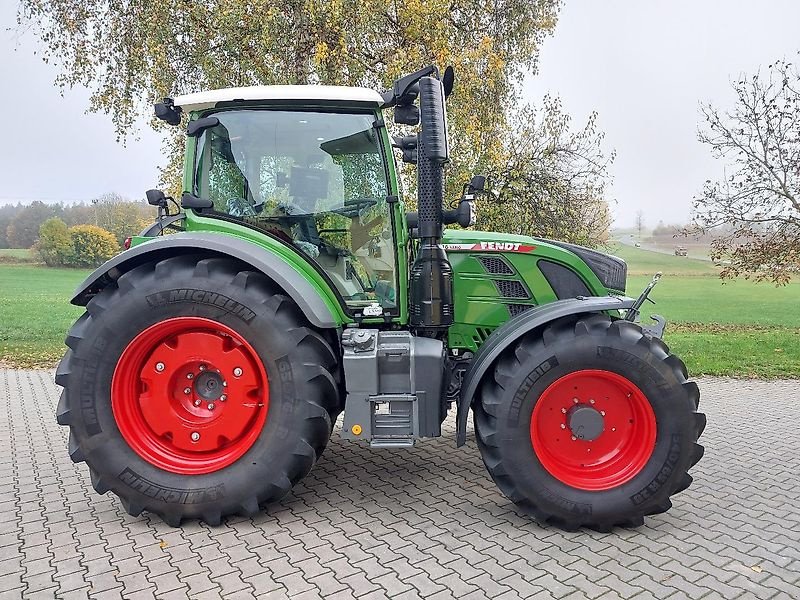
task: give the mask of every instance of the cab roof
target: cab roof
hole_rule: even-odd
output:
[[[201,110],[215,107],[219,103],[224,102],[247,101],[278,101],[285,100],[293,102],[297,101],[351,103],[365,103],[375,106],[381,106],[384,102],[382,96],[376,91],[368,88],[318,85],[269,85],[218,89],[179,96],[174,99],[174,106],[180,106],[186,112]]]

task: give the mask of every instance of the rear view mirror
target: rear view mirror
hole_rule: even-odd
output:
[[[442,82],[445,96],[445,98],[449,97],[452,92],[454,85],[454,70],[452,66],[448,66],[445,70],[442,78]]]
[[[151,189],[146,192],[146,198],[149,205],[165,208],[167,205],[167,200],[165,195],[163,191],[156,189]]]
[[[176,126],[180,123],[182,110],[180,106],[175,106],[173,100],[170,98],[164,98],[163,101],[154,105],[155,114],[157,118],[171,125]]]
[[[420,110],[415,104],[410,104],[408,105],[399,105],[395,107],[394,116],[395,122],[399,124],[412,125],[417,125],[420,121]]]

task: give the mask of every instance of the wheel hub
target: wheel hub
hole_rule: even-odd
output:
[[[530,434],[533,450],[542,466],[556,479],[569,486],[592,491],[609,489],[623,484],[637,475],[647,464],[655,446],[657,427],[655,415],[648,399],[638,387],[627,378],[611,371],[588,369],[567,374],[553,382],[536,401],[531,415]]]
[[[232,464],[248,450],[259,436],[265,422],[268,405],[268,380],[263,364],[253,348],[235,331],[217,322],[197,317],[178,317],[158,323],[144,330],[130,342],[120,358],[112,380],[112,409],[121,434],[132,449],[148,462],[167,471],[184,474],[210,473]]]
[[[209,371],[207,370],[202,372],[194,378],[194,390],[196,394],[205,400],[216,401],[222,396],[224,388],[227,384],[219,372]]]
[[[604,418],[599,411],[588,404],[577,404],[570,408],[567,413],[567,422],[572,435],[578,439],[588,441],[594,441],[604,432]]]

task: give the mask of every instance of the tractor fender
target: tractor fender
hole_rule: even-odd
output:
[[[466,430],[468,413],[483,378],[501,354],[522,336],[555,320],[572,315],[601,312],[612,310],[629,309],[636,300],[625,297],[603,296],[601,297],[580,297],[556,301],[532,308],[512,318],[494,331],[478,349],[463,380],[457,411],[457,446],[462,446],[466,441]]]
[[[320,328],[334,328],[339,325],[321,294],[293,267],[275,253],[266,248],[234,236],[204,232],[185,232],[156,238],[136,246],[113,257],[90,274],[76,290],[71,301],[74,305],[85,306],[93,295],[114,281],[123,273],[141,264],[180,253],[206,251],[238,259],[250,265],[270,278],[290,296],[313,325]]]

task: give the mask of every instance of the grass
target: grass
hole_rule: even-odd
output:
[[[68,301],[77,286],[90,271],[85,270],[48,268],[40,266],[0,264],[0,363],[17,367],[50,367],[57,363],[65,349],[64,342],[65,335],[70,326],[83,312],[83,308],[70,305]]]
[[[740,280],[724,283],[719,280],[717,268],[709,261],[674,256],[629,246],[617,246],[610,250],[629,261],[628,293],[633,296],[642,290],[654,272],[662,271],[665,275],[651,296],[658,304],[644,306],[643,314],[661,313],[669,322],[665,339],[675,353],[685,360],[692,375],[709,375],[768,378],[800,378],[800,280],[779,288]],[[52,367],[64,352],[64,334],[83,309],[67,304],[71,294],[88,272],[84,270],[54,269],[32,264],[0,264],[0,363],[17,367]],[[26,251],[0,250],[0,257],[15,257],[19,262],[27,258]]]
[[[37,259],[29,249],[10,249],[0,248],[0,264],[16,264],[33,263],[37,262]]]
[[[642,309],[645,317],[657,312],[668,320],[665,338],[672,351],[685,361],[692,375],[709,375],[766,378],[800,378],[800,281],[796,280],[782,287],[742,280],[721,282],[717,269],[711,262],[653,252],[631,247],[615,249],[629,264],[628,295],[636,295],[648,283],[653,273],[660,270],[665,274],[650,296],[657,305],[648,304]]]
[[[615,244],[608,247],[609,252],[626,260],[629,266],[628,275],[647,275],[651,276],[656,272],[661,271],[664,275],[699,276],[718,276],[719,268],[714,266],[711,261],[687,257],[680,257],[669,254],[657,252],[620,244]]]

